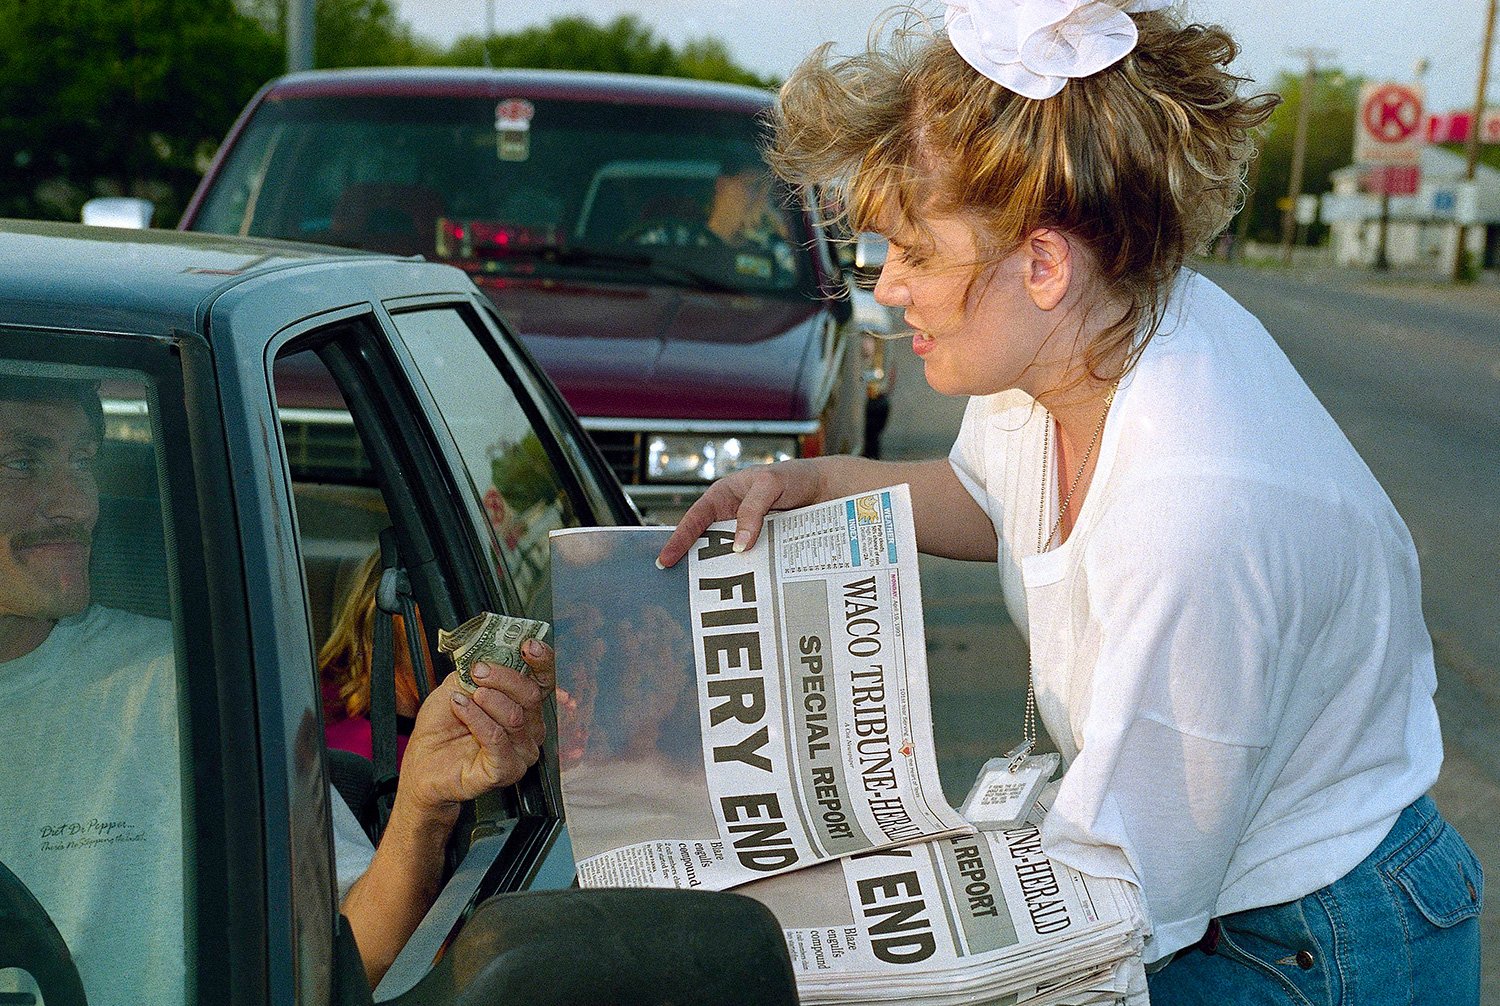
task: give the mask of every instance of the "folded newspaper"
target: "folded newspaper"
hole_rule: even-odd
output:
[[[1117,880],[1086,877],[1044,856],[1036,822],[1007,831],[988,831],[862,854],[799,872],[760,881],[735,889],[770,906],[784,927],[803,1004],[911,1002],[938,1004],[1022,1004],[1044,1006],[1126,1002],[1131,1006],[1146,1006],[1145,974],[1140,962],[1142,920],[1135,889]],[[1045,806],[1038,803],[1032,820],[1039,820]]]
[[[554,530],[551,537],[562,790],[580,885],[738,889],[767,903],[783,923],[805,1003],[1088,1003],[1117,1001],[1135,990],[1127,962],[1140,948],[1139,916],[1129,887],[1076,875],[1042,857],[1036,829],[979,834],[947,804],[939,782],[932,733],[916,542],[906,485],[769,516],[753,550],[734,552],[732,522],[711,526],[676,567],[657,571],[653,562],[671,530],[663,527]]]

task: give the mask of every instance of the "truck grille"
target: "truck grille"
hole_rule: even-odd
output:
[[[311,481],[329,481],[347,484],[376,485],[374,472],[352,423],[347,422],[347,414],[335,414],[346,420],[344,422],[302,418],[290,419],[283,416],[282,426],[288,461],[295,479]]]
[[[597,430],[588,431],[609,466],[623,485],[634,485],[640,483],[642,447],[642,435],[633,431]]]

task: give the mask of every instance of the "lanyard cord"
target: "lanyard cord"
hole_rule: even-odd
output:
[[[1076,490],[1099,441],[1118,386],[1116,381],[1105,395],[1105,405],[1081,462],[1060,505],[1056,520],[1049,533],[1044,536],[1049,464],[1053,417],[1047,412],[1042,449],[1041,488],[1038,517],[1037,555],[1046,551],[1057,536]],[[1036,746],[1036,703],[1034,681],[1034,663],[1029,656],[1031,648],[1028,643],[1028,686],[1023,717],[1023,743],[1009,763],[1009,771],[1016,772]]]

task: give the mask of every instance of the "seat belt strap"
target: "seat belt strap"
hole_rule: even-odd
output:
[[[382,573],[376,589],[370,681],[370,715],[377,832],[383,833],[393,805],[397,779],[397,756],[395,694],[394,624],[393,615],[399,612],[399,605],[394,603],[396,580],[401,576],[393,532],[389,527],[380,533]]]

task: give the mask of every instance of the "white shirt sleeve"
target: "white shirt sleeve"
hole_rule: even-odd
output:
[[[352,811],[339,793],[330,785],[330,799],[336,876],[340,903],[344,900],[353,885],[367,870],[374,856],[374,847]]]
[[[950,451],[949,460],[960,482],[981,507],[989,513],[990,501],[987,489],[985,428],[989,411],[983,398],[971,397],[967,404],[959,432]]]

